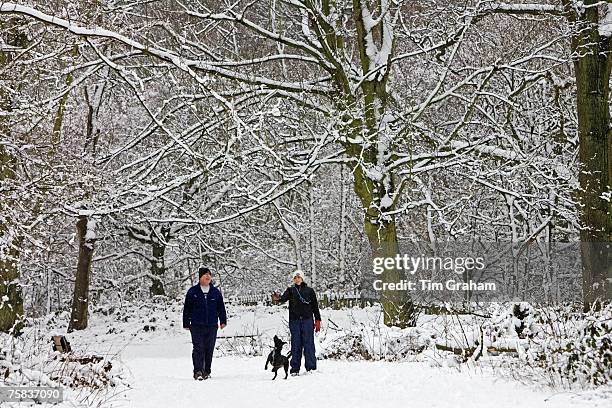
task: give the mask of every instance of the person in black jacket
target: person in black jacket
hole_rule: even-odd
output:
[[[290,363],[292,376],[298,375],[300,370],[302,354],[304,354],[305,368],[307,371],[316,370],[316,359],[315,352],[314,335],[313,331],[320,332],[321,317],[315,292],[312,288],[308,287],[304,281],[303,273],[298,270],[293,273],[293,286],[287,288],[281,296],[275,293],[272,297],[274,301],[283,303],[289,300],[289,325],[291,336],[291,359]]]
[[[199,270],[199,282],[187,291],[183,313],[183,327],[191,332],[193,348],[192,355],[194,379],[206,379],[210,377],[212,360],[216,339],[218,326],[222,329],[226,326],[227,322],[226,310],[221,292],[211,284],[212,277],[211,270],[202,266]]]

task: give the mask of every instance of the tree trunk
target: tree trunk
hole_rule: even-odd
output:
[[[19,268],[19,254],[20,239],[14,239],[0,248],[0,331],[17,336],[21,333],[23,326],[21,319],[24,313],[23,300],[19,281],[20,277]],[[4,239],[7,233],[7,227],[0,222],[0,236]],[[3,154],[0,150],[0,156]]]
[[[19,264],[21,241],[13,224],[14,220],[10,210],[18,208],[6,193],[0,193],[0,331],[18,336],[21,332],[23,325],[20,319],[24,311],[22,293],[21,295]],[[0,185],[8,186],[16,181],[18,161],[4,145],[0,145]],[[0,22],[0,27],[3,33],[2,38],[4,43],[10,46],[27,48],[27,37],[23,34],[16,31],[21,24],[17,19],[11,19],[5,22]],[[12,108],[11,96],[5,91],[6,87],[0,87],[0,111],[9,112]],[[0,138],[9,140],[10,126],[6,117],[0,117]],[[0,51],[0,68],[4,68],[12,59],[10,52]]]
[[[354,175],[354,190],[361,202],[364,213],[364,229],[370,245],[372,259],[377,258],[395,258],[399,252],[395,216],[387,214],[396,206],[391,199],[395,189],[394,180],[391,173],[376,177],[369,173],[373,167],[382,165],[379,153],[380,147],[365,149],[355,143],[347,148],[348,155],[352,157],[359,157],[364,165],[358,165],[352,170]],[[402,328],[416,326],[416,316],[414,306],[407,292],[402,291],[383,289],[380,294],[384,317],[384,323],[388,326],[396,326]],[[385,283],[393,283],[400,282],[404,277],[403,271],[396,268],[389,268],[385,267],[384,272],[378,277]],[[353,132],[367,133],[355,125]]]
[[[364,227],[370,246],[372,258],[395,258],[399,251],[395,218],[387,215],[382,215],[379,209],[381,200],[378,194],[385,194],[388,189],[393,192],[393,186],[375,182],[364,175],[364,170],[358,167],[355,171],[355,191],[362,203],[365,210]],[[382,290],[380,299],[383,308],[384,322],[387,326],[396,326],[402,328],[416,326],[416,316],[414,306],[406,291]],[[386,268],[380,276],[381,281],[388,283],[400,282],[404,277],[403,272],[395,268]]]
[[[69,331],[86,329],[88,321],[89,286],[91,278],[91,265],[93,256],[95,239],[95,221],[89,217],[83,215],[79,215],[77,223],[77,230],[79,234],[79,256],[73,297],[72,312],[71,319],[69,325]],[[85,148],[86,151],[89,142],[92,138],[97,137],[97,116],[106,82],[92,86],[92,90],[85,88],[85,96],[88,107],[88,111],[86,123]],[[65,106],[65,100],[61,100],[60,105],[54,126],[54,142],[59,143]],[[85,198],[90,199],[92,194],[91,189],[85,188]],[[73,81],[70,77],[68,80]]]
[[[150,287],[150,292],[151,296],[161,295],[165,295],[165,289],[163,283],[163,278],[166,272],[165,260],[164,259],[166,246],[162,243],[158,243],[152,242],[153,259],[151,265],[152,283]]]
[[[280,222],[283,229],[287,234],[293,243],[293,247],[295,256],[295,266],[297,270],[303,270],[302,263],[302,254],[301,247],[299,239],[297,232],[290,223],[285,220],[283,215],[279,206],[275,204],[275,208],[279,217]]]
[[[151,247],[152,251],[152,257],[148,259],[150,263],[150,273],[151,283],[149,290],[151,296],[166,295],[163,280],[166,273],[165,256],[165,251],[169,241],[172,237],[170,226],[164,225],[158,230],[154,227],[142,229],[135,226],[127,226],[126,228],[129,237],[136,240],[141,243]]]
[[[609,247],[612,242],[612,208],[609,195],[612,184],[610,156],[612,152],[609,101],[609,90],[610,72],[612,65],[610,38],[600,37],[598,29],[599,14],[597,7],[588,7],[577,20],[577,33],[573,39],[572,46],[575,57],[574,64],[577,88],[577,103],[579,150],[581,169],[579,177],[580,187],[578,194],[580,209],[581,230],[580,234],[583,278],[583,301],[585,309],[601,307],[601,302],[610,302],[612,285],[608,281],[612,276],[612,251]],[[585,6],[596,3],[596,0],[587,0]]]
[[[339,284],[344,285],[346,278],[346,209],[347,203],[344,182],[344,168],[342,165],[340,168],[340,226],[339,249]]]
[[[352,112],[344,120],[348,125],[344,132],[354,141],[345,144],[347,155],[353,159],[351,166],[354,176],[354,189],[362,204],[364,211],[364,229],[369,241],[372,257],[395,258],[399,251],[397,237],[395,217],[389,214],[395,207],[394,199],[395,195],[394,174],[387,169],[391,157],[392,141],[393,137],[386,125],[387,106],[390,97],[387,87],[395,45],[390,12],[385,11],[376,24],[372,24],[372,12],[368,9],[367,2],[353,1],[353,14],[357,35],[357,46],[360,58],[363,79],[360,83],[360,93],[353,93],[345,86],[346,80],[337,80],[337,88],[345,94],[344,106],[339,107],[339,111]],[[407,292],[386,289],[381,292],[381,302],[383,307],[384,323],[388,326],[407,327],[416,325],[416,317],[414,307]],[[403,272],[395,268],[386,268],[380,277],[384,283],[397,283],[403,279]],[[375,3],[376,11],[382,13],[382,3]]]
[[[93,256],[95,239],[94,222],[84,215],[79,215],[77,223],[77,232],[79,239],[79,252],[72,306],[71,318],[69,323],[68,330],[70,332],[74,330],[82,330],[88,327],[88,299],[92,260]]]
[[[318,280],[316,266],[317,247],[316,242],[315,214],[315,204],[314,190],[312,183],[309,183],[309,193],[308,197],[309,215],[309,224],[310,246],[310,264],[311,280],[310,284],[313,288],[317,288]]]

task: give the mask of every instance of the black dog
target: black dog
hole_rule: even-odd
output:
[[[275,343],[273,351],[271,351],[266,361],[265,370],[267,370],[268,364],[269,362],[272,366],[272,370],[274,373],[273,381],[277,376],[277,370],[283,366],[285,373],[285,380],[288,376],[289,358],[291,356],[291,352],[286,356],[282,355],[281,352],[283,347],[286,343],[281,340],[276,336],[274,336],[274,343]]]

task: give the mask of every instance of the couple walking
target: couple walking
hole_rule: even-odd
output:
[[[212,361],[218,328],[223,329],[227,324],[227,316],[222,294],[212,283],[212,273],[207,267],[201,267],[198,272],[199,282],[187,291],[183,312],[183,328],[190,330],[193,345],[192,356],[194,379],[206,379],[210,377]],[[292,376],[298,375],[301,365],[302,353],[304,355],[306,371],[316,370],[316,361],[314,339],[314,332],[320,332],[321,318],[315,291],[306,284],[302,271],[297,270],[292,275],[293,285],[287,288],[282,295],[272,294],[272,301],[283,303],[289,301],[289,327],[291,335],[291,358],[290,363]]]

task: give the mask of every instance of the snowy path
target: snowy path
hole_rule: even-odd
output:
[[[200,406],[265,408],[276,407],[307,408],[336,406],[351,407],[366,407],[455,408],[468,407],[472,408],[561,407],[591,408],[608,406],[609,400],[589,400],[571,393],[556,393],[529,388],[520,384],[472,373],[430,367],[422,363],[403,363],[319,361],[319,372],[283,380],[280,374],[276,381],[271,381],[272,374],[263,370],[265,358],[216,357],[213,363],[213,378],[198,383],[191,378],[191,345],[186,335],[185,338],[157,339],[150,344],[132,344],[122,352],[122,360],[128,368],[133,388],[113,404],[118,407],[179,407],[183,408]]]

